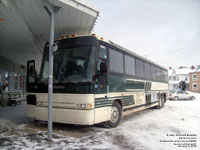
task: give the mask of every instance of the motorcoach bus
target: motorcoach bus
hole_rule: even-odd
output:
[[[103,122],[106,127],[115,127],[119,124],[122,117],[130,113],[153,107],[159,108],[163,107],[168,95],[168,74],[166,69],[161,66],[122,47],[112,42],[92,34],[89,36],[76,36],[63,38],[56,41],[59,42],[59,47],[57,51],[54,55],[53,76],[53,109],[52,118],[53,122],[86,125],[91,125]],[[43,58],[39,75],[36,75],[35,68],[35,62],[30,60],[27,64],[27,116],[31,117],[37,120],[48,121],[48,70],[49,48],[49,44],[46,43],[43,54]]]

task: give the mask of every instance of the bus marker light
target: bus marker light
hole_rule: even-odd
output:
[[[87,108],[92,108],[92,104],[87,104]]]
[[[81,109],[88,109],[92,108],[92,104],[76,104],[76,108]]]
[[[75,37],[76,37],[76,34],[73,34],[70,36]]]

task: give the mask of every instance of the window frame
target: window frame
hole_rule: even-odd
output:
[[[151,80],[151,64],[147,62],[144,62],[144,78],[148,80]],[[147,65],[149,66],[149,76],[147,76],[146,68],[148,68]],[[145,66],[145,64],[146,64],[146,65]]]
[[[124,74],[132,76],[136,76],[136,58],[126,54],[122,54],[124,55]],[[132,59],[133,61],[134,59],[134,66],[133,64],[134,69],[133,67],[134,71],[134,74],[127,73],[126,70],[126,59],[127,61],[126,57],[128,57]]]
[[[132,78],[141,80],[145,80],[149,81],[148,80],[153,82],[153,81],[155,82],[168,83],[169,79],[168,78],[168,73],[167,69],[164,68],[152,62],[145,59],[143,59],[140,57],[136,55],[138,54],[134,55],[134,53],[130,53],[129,51],[124,50],[124,49],[112,44],[112,43],[113,42],[109,43],[102,41],[98,41],[98,43],[103,45],[107,47],[108,51],[108,56],[107,54],[108,59],[108,63],[107,61],[109,75],[120,75],[126,78]],[[136,61],[135,64],[135,75],[130,75],[125,73],[125,55],[126,55],[135,59],[135,62],[137,58],[138,59],[142,61],[143,63],[143,71],[144,75],[143,77],[139,76],[139,78],[136,74]],[[114,50],[123,54],[123,73],[115,72],[111,71],[110,68],[110,55],[109,51],[110,49]],[[156,69],[157,67],[159,68],[163,71],[165,72],[163,77],[164,81],[162,80],[158,80],[157,78],[157,74],[155,79],[152,79],[152,72],[151,68],[153,65]],[[144,64],[146,63],[150,64],[150,79],[146,78],[145,75],[145,68]]]
[[[157,81],[157,70],[155,65],[154,64],[150,64],[151,74],[151,80],[156,81]],[[154,73],[153,71],[154,69]],[[153,75],[154,75],[154,76],[153,77]]]
[[[197,81],[197,74],[192,74],[192,81]],[[195,78],[193,77],[196,76]]]
[[[135,68],[136,66],[135,71],[136,71],[135,75],[140,78],[142,79],[145,78],[144,67],[144,61],[143,60],[136,57],[135,62]],[[140,75],[142,74],[138,75],[137,68],[137,60],[141,62],[142,62],[142,64],[143,68],[141,69],[142,71],[143,76]]]
[[[192,90],[198,90],[198,84],[196,83],[192,83]],[[194,88],[194,85],[196,85],[196,88]]]
[[[108,47],[108,51],[109,61],[109,68],[111,69],[109,69],[111,73],[121,74],[125,74],[125,67],[124,64],[125,66],[124,61],[124,53],[120,51],[118,51],[118,50],[111,47]],[[122,67],[123,67],[121,71],[123,72],[115,71],[114,72],[111,68],[111,59],[110,50],[112,50],[118,53],[122,54]]]

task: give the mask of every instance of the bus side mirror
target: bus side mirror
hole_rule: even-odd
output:
[[[107,66],[105,62],[102,62],[100,65],[100,72],[102,73],[98,74],[97,74],[93,77],[96,78],[97,78],[101,76],[104,76],[107,71]]]
[[[107,71],[107,66],[105,62],[102,62],[100,65],[100,69],[101,73],[106,73]]]

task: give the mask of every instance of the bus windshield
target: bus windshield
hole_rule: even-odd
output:
[[[53,77],[53,82],[56,83],[81,83],[90,82],[92,81],[92,77],[94,65],[95,51],[95,47],[93,46],[83,46],[83,47],[63,48],[58,50],[58,51],[54,56]],[[48,47],[45,48],[44,54],[39,78],[39,82],[42,83],[47,83],[48,81],[48,74],[49,54]]]

